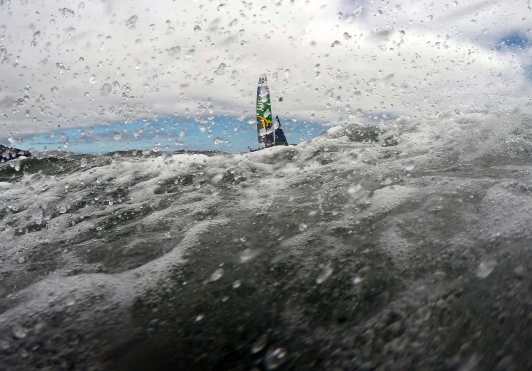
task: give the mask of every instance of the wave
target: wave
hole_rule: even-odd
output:
[[[528,369],[532,363],[524,314],[530,298],[532,259],[528,252],[532,237],[532,181],[531,172],[532,130],[527,116],[474,114],[428,120],[399,119],[376,128],[352,124],[335,127],[319,138],[299,145],[233,155],[212,153],[143,154],[131,152],[94,156],[59,154],[29,159],[0,167],[0,356],[0,369],[29,370],[47,367],[100,370],[185,369],[378,369],[455,369],[466,366],[487,369],[500,362],[502,369]]]

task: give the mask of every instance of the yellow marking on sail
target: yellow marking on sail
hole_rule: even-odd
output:
[[[272,121],[262,116],[257,116],[257,120],[260,122],[259,127],[261,129],[265,129],[271,127],[272,123]]]

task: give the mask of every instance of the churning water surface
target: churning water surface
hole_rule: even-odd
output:
[[[0,370],[205,370],[281,370],[470,370],[479,369],[522,370],[532,368],[530,327],[532,248],[532,129],[529,117],[514,115],[465,115],[458,118],[442,118],[429,122],[403,121],[380,130],[352,125],[332,128],[322,136],[299,145],[243,154],[75,155],[40,156],[0,167]]]

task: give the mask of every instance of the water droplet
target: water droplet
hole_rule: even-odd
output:
[[[39,38],[41,34],[42,33],[38,30],[34,32],[33,37],[31,44],[33,46],[37,46],[38,42],[38,38]]]
[[[307,230],[308,228],[308,226],[306,224],[302,223],[300,224],[299,224],[298,228],[300,232],[303,232]]]
[[[66,206],[63,205],[59,207],[58,210],[60,214],[64,214],[68,211],[67,210]]]
[[[216,184],[223,180],[223,174],[218,174],[216,175],[211,179],[212,183]]]
[[[96,77],[94,74],[90,76],[89,81],[90,84],[95,84],[97,81]]]
[[[136,26],[138,20],[138,16],[137,15],[133,15],[127,19],[125,23],[127,28],[132,29],[134,29]]]
[[[524,277],[526,270],[524,266],[522,265],[518,265],[513,271],[516,276],[520,278]]]
[[[61,74],[68,70],[68,69],[63,63],[57,62],[56,65],[57,68],[59,69]]]
[[[220,269],[215,270],[211,275],[209,279],[209,282],[215,282],[219,280],[223,277],[224,273],[224,272],[223,268],[218,268]]]
[[[41,321],[39,321],[39,322],[35,324],[34,329],[33,329],[35,333],[40,333],[46,326],[45,322]]]
[[[360,285],[358,284],[362,283],[363,280],[364,279],[359,276],[355,276],[352,281],[354,285]]]
[[[67,34],[69,39],[70,38],[71,38],[74,33],[76,32],[76,28],[72,27],[69,27],[64,30]]]
[[[168,49],[167,48],[167,53],[171,56],[178,56],[181,52],[181,47],[179,46],[175,46]]]
[[[260,254],[260,251],[251,249],[248,248],[248,249],[243,250],[240,254],[240,263],[246,263],[252,260]]]
[[[268,336],[267,334],[263,334],[258,338],[252,346],[251,351],[252,354],[256,354],[260,352],[264,349],[266,348],[268,341]]]
[[[12,328],[12,332],[13,336],[17,339],[22,339],[26,337],[28,333],[28,330],[22,326],[18,324]]]
[[[476,272],[476,276],[479,278],[484,279],[488,277],[493,271],[498,263],[494,260],[485,260],[487,261],[482,261],[479,265]]]
[[[108,95],[112,92],[112,88],[111,84],[107,83],[106,83],[104,84],[103,84],[100,90],[100,94],[103,96],[107,96]]]
[[[363,188],[359,185],[353,185],[355,186],[350,186],[347,191],[348,194],[353,195],[357,194]]]
[[[333,268],[329,265],[327,265],[323,267],[321,272],[317,278],[316,277],[316,282],[317,284],[321,284],[327,280],[332,274],[333,272]]]
[[[204,315],[202,314],[200,314],[195,317],[195,322],[200,322],[204,319]]]
[[[66,8],[63,8],[59,9],[59,12],[65,17],[72,17],[76,14],[75,13],[74,11],[70,9],[65,7]]]
[[[69,307],[75,305],[76,301],[75,298],[71,297],[69,297],[68,299],[67,297],[66,303],[65,303],[67,307]]]
[[[234,281],[232,285],[233,289],[237,289],[241,287],[241,281],[239,280],[235,280],[237,281]]]
[[[228,66],[224,63],[220,63],[216,70],[215,69],[215,74],[220,75],[224,75],[227,67]]]
[[[217,137],[215,138],[214,139],[214,144],[216,145],[220,145],[227,144],[230,142],[227,140],[222,139],[224,138]]]
[[[286,360],[287,353],[285,349],[283,348],[270,348],[266,354],[265,358],[264,359],[264,363],[267,370],[275,370],[279,368]]]

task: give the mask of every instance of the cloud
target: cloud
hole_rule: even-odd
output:
[[[527,25],[520,18],[527,6],[474,1],[453,3],[390,0],[386,4],[363,1],[270,0],[241,2],[183,1],[113,1],[87,0],[72,6],[73,1],[4,2],[0,7],[0,101],[5,102],[0,113],[0,127],[13,135],[30,131],[40,131],[61,126],[79,126],[110,121],[171,114],[199,117],[227,114],[253,116],[256,82],[259,73],[269,72],[274,98],[283,97],[283,102],[275,101],[274,108],[280,115],[334,122],[356,120],[373,111],[418,116],[458,111],[509,109],[522,106],[530,90],[521,55],[497,52],[496,41],[510,32],[509,19],[515,21],[514,28]]]

